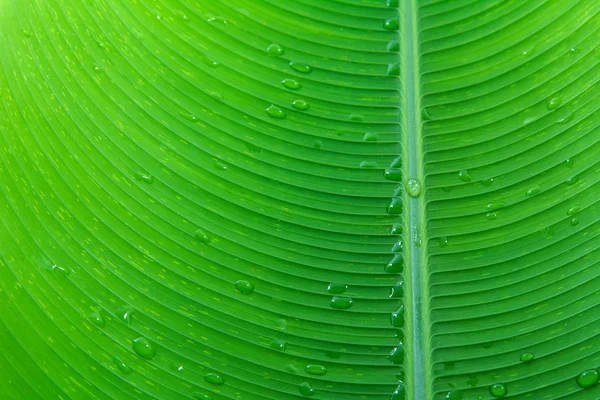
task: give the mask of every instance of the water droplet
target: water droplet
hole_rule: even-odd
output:
[[[31,33],[30,31],[26,29],[22,29],[22,31],[23,35],[27,38],[30,38],[31,37]]]
[[[398,346],[392,350],[388,356],[388,360],[394,364],[399,364],[403,363],[405,354],[404,347],[402,342],[400,342]]]
[[[104,328],[106,324],[106,322],[100,312],[93,312],[89,317],[90,321],[100,328]]]
[[[289,89],[296,90],[298,90],[300,87],[301,89],[301,84],[297,81],[293,79],[289,78],[288,78],[281,80],[282,85]]]
[[[177,11],[177,13],[176,13],[178,17],[187,22],[189,19],[187,15],[183,12],[181,11]]]
[[[573,55],[577,53],[578,52],[577,48],[573,47],[570,50],[569,48],[569,53]]]
[[[61,276],[65,277],[69,276],[71,271],[67,268],[65,268],[56,264],[53,264],[51,268],[52,273],[57,276]]]
[[[104,48],[106,47],[105,43],[100,41],[99,43],[98,41],[98,44],[100,48]]]
[[[130,307],[124,306],[126,307],[121,307],[117,310],[115,314],[117,318],[118,319],[124,322],[128,325],[131,325],[133,320],[134,312]]]
[[[490,211],[499,209],[505,207],[505,203],[499,202],[497,203],[490,203],[486,206],[486,210]]]
[[[506,386],[505,385],[500,383],[496,383],[490,387],[490,392],[492,396],[497,397],[497,398],[506,396],[507,392]]]
[[[392,260],[385,266],[384,271],[388,273],[399,273],[403,271],[403,255],[401,254],[395,254]]]
[[[429,112],[427,108],[422,108],[421,113],[421,117],[423,121],[428,121],[432,120],[432,117]]]
[[[309,397],[314,395],[315,393],[315,391],[308,382],[304,382],[300,384],[299,389],[300,393],[304,396]]]
[[[207,90],[207,93],[212,97],[218,100],[223,100],[223,97],[221,93],[215,91],[209,90]]]
[[[491,186],[494,181],[494,178],[492,177],[489,178],[482,181],[480,182],[485,186]]]
[[[390,292],[389,297],[392,298],[402,298],[404,293],[403,284],[403,282],[399,282],[399,283],[390,289]]]
[[[420,231],[416,230],[414,232],[414,236],[413,241],[415,246],[417,247],[421,247],[422,245],[422,241]]]
[[[119,358],[115,357],[114,360],[114,362],[117,367],[122,374],[126,375],[132,372],[132,369],[121,360]]]
[[[582,388],[587,388],[592,386],[596,384],[600,377],[599,372],[595,369],[591,369],[583,372],[577,376],[576,380],[578,385]]]
[[[378,141],[379,139],[379,135],[375,133],[365,133],[363,137],[363,141],[374,142]]]
[[[395,30],[399,29],[399,20],[396,18],[390,18],[386,20],[385,20],[383,24],[383,28],[387,30]]]
[[[465,170],[461,170],[458,175],[459,179],[464,182],[471,182],[472,180],[472,178],[468,171]]]
[[[274,44],[270,44],[267,48],[267,52],[271,55],[278,56],[280,56],[284,54],[284,49],[279,44],[273,43]]]
[[[210,239],[206,232],[201,229],[199,229],[194,232],[194,238],[203,243],[209,243],[210,241]]]
[[[570,222],[572,226],[575,226],[579,224],[579,219],[575,217],[573,217]]]
[[[204,380],[209,383],[216,385],[220,385],[224,384],[224,379],[219,374],[213,373],[208,373],[208,374],[204,376]]]
[[[355,113],[351,114],[350,114],[349,118],[351,121],[360,122],[364,121],[364,115]]]
[[[239,280],[235,282],[235,289],[239,292],[246,295],[251,294],[254,290],[254,285],[248,281],[246,280]]]
[[[391,326],[399,328],[403,327],[404,323],[404,306],[400,306],[400,308],[396,311],[391,314]]]
[[[161,16],[160,15],[156,15],[156,19],[159,20],[161,19]]]
[[[285,370],[291,373],[298,374],[299,372],[299,370],[292,364],[288,364],[284,367],[285,369]]]
[[[283,119],[286,117],[286,113],[280,108],[279,107],[272,104],[266,109],[267,116],[268,115],[273,118],[278,119]]]
[[[443,236],[438,238],[438,243],[439,247],[447,247],[449,243],[448,238],[445,236]]]
[[[403,249],[403,243],[402,239],[401,239],[396,242],[392,248],[392,252],[395,253],[401,252]]]
[[[225,25],[227,24],[227,20],[224,17],[220,16],[216,16],[207,19],[207,22],[212,23],[220,23]]]
[[[567,215],[573,215],[581,210],[581,207],[577,205],[572,207],[567,211]]]
[[[213,398],[212,397],[199,392],[194,392],[193,395],[194,399],[199,400],[213,400]]]
[[[388,214],[397,215],[402,213],[402,199],[399,197],[393,197],[390,203],[387,208],[387,212]]]
[[[392,226],[390,234],[393,235],[401,235],[403,230],[402,224],[398,223],[397,223]]]
[[[351,308],[353,304],[353,299],[344,297],[334,296],[331,300],[330,304],[331,308],[337,309],[341,309],[343,310]]]
[[[470,387],[476,387],[479,381],[479,378],[475,375],[471,376],[467,379],[467,385]]]
[[[522,55],[525,56],[531,56],[535,51],[535,47],[530,47],[522,52]]]
[[[384,173],[384,178],[389,180],[396,181],[401,181],[402,177],[402,170],[398,168],[387,168]]]
[[[531,353],[523,353],[520,357],[520,361],[523,362],[530,362],[534,360],[534,355]]]
[[[446,400],[463,400],[464,398],[464,392],[461,390],[453,390],[448,393],[446,397]]]
[[[309,109],[310,108],[310,104],[306,101],[305,100],[297,99],[298,100],[294,100],[292,104],[295,109],[301,111],[305,111]]]
[[[286,330],[288,325],[286,320],[284,319],[279,319],[275,321],[275,323],[276,329],[284,331]]]
[[[400,63],[396,62],[398,63],[392,63],[388,64],[387,71],[386,70],[387,75],[392,76],[399,76],[400,74]]]
[[[196,122],[198,121],[198,117],[190,113],[186,112],[180,112],[179,115],[185,119],[190,120],[188,121]]]
[[[360,168],[370,169],[374,169],[378,167],[377,162],[371,161],[362,161],[359,165]]]
[[[396,52],[400,50],[400,46],[399,41],[390,41],[387,45],[386,50],[389,52]]]
[[[406,186],[407,192],[411,197],[415,198],[419,196],[421,191],[421,187],[419,181],[416,179],[412,178],[407,181],[407,185]]]
[[[218,170],[225,170],[228,168],[227,164],[219,160],[215,160],[214,164],[214,168]]]
[[[567,179],[565,182],[568,186],[571,186],[577,183],[579,179],[577,176],[573,176],[573,177]]]
[[[399,7],[399,0],[387,0],[387,7]]]
[[[339,294],[344,293],[347,289],[349,287],[345,284],[335,283],[330,283],[327,289],[328,293],[333,294]]]
[[[565,124],[569,122],[573,119],[573,114],[571,113],[567,115],[558,119],[557,122],[559,124]]]
[[[312,68],[309,65],[302,63],[292,61],[291,60],[289,64],[291,68],[298,72],[303,73],[307,73],[311,72]]]
[[[273,349],[281,351],[285,351],[286,347],[286,343],[287,342],[276,339],[273,339],[270,344],[269,346],[272,350]]]
[[[144,359],[151,360],[155,357],[156,353],[156,349],[146,338],[142,337],[138,337],[132,341],[132,347],[135,352]]]
[[[399,382],[399,384],[395,390],[392,394],[390,398],[390,400],[405,400],[406,398],[406,390],[405,386],[403,382]]]
[[[555,98],[552,98],[548,101],[547,106],[548,110],[553,110],[557,108],[561,105],[561,99],[557,97],[553,97]]]
[[[538,186],[534,186],[534,187],[528,190],[526,194],[527,197],[532,197],[540,193],[541,192],[541,188]]]
[[[210,67],[215,68],[219,66],[219,63],[216,61],[209,58],[205,58],[204,57],[203,62]]]
[[[323,366],[319,365],[310,364],[305,367],[305,372],[312,375],[324,375],[327,373],[327,369]]]
[[[574,160],[571,158],[567,158],[569,159],[566,159],[564,163],[567,168],[573,168],[574,164]]]

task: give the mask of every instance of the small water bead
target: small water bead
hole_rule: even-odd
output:
[[[194,399],[199,400],[213,400],[213,398],[212,397],[199,392],[194,392],[193,395]]]
[[[421,113],[421,117],[423,121],[430,121],[433,119],[429,112],[427,108],[422,108]]]
[[[319,140],[315,140],[317,141],[314,141],[312,145],[313,147],[313,148],[317,149],[321,149],[323,146],[323,142]]]
[[[300,371],[292,364],[287,364],[284,368],[286,371],[291,373],[298,374]]]
[[[121,360],[119,358],[115,357],[114,360],[115,365],[116,365],[120,372],[126,375],[132,372],[132,369]]]
[[[349,118],[351,121],[360,122],[364,121],[364,115],[355,113],[351,113],[353,114],[350,114]]]
[[[390,8],[394,7],[399,7],[399,0],[387,0],[387,7],[391,7]]]
[[[505,203],[499,202],[497,203],[490,203],[486,206],[486,210],[490,211],[499,209],[505,207]]]
[[[328,293],[333,294],[339,294],[344,293],[347,289],[349,287],[345,284],[335,283],[330,283],[327,289]]]
[[[305,111],[309,109],[310,108],[310,104],[306,101],[305,100],[297,99],[292,102],[292,106],[297,110],[301,111]]]
[[[179,18],[187,22],[189,19],[187,15],[183,12],[181,11],[177,11],[176,14]]]
[[[579,178],[577,176],[573,176],[573,177],[567,179],[565,182],[567,185],[567,186],[571,186],[575,184],[579,181]]]
[[[470,182],[472,181],[472,177],[469,173],[469,172],[465,170],[461,170],[458,175],[459,179],[464,182]]]
[[[224,379],[219,374],[213,373],[208,373],[208,374],[204,376],[204,380],[209,383],[216,385],[220,385],[224,384]]]
[[[446,397],[446,400],[463,400],[464,398],[464,392],[461,390],[453,390],[449,392]]]
[[[388,273],[399,273],[403,271],[404,261],[403,255],[401,254],[395,254],[391,261],[385,266],[384,271]]]
[[[390,41],[387,45],[386,50],[389,52],[396,52],[400,50],[400,46],[399,41]]]
[[[280,108],[279,107],[272,104],[265,110],[267,114],[267,115],[273,118],[278,119],[283,119],[286,117],[286,113]]]
[[[26,29],[22,29],[22,31],[23,35],[27,38],[30,38],[31,37],[31,33],[30,31]]]
[[[439,247],[447,247],[449,243],[448,238],[445,236],[443,236],[438,238],[438,243]]]
[[[363,141],[370,142],[375,142],[379,140],[379,135],[375,133],[365,133],[363,137]]]
[[[577,376],[576,380],[578,385],[582,388],[587,388],[592,386],[596,384],[600,377],[599,372],[595,369],[591,369],[583,372]]]
[[[251,294],[254,290],[254,284],[246,280],[237,280],[234,285],[236,290],[241,293],[246,295]]]
[[[393,225],[390,232],[391,235],[401,235],[403,231],[403,228],[402,224],[398,223],[397,223]]]
[[[212,23],[220,23],[225,25],[227,24],[227,20],[224,17],[220,16],[216,16],[207,19],[207,22]]]
[[[527,191],[526,196],[528,197],[532,197],[540,193],[541,192],[541,188],[539,186],[535,186]]]
[[[134,310],[128,307],[122,307],[117,310],[115,314],[118,319],[124,322],[128,325],[131,325],[133,321],[134,311]]]
[[[575,226],[579,224],[579,219],[575,217],[573,217],[570,222],[572,226]]]
[[[371,161],[362,161],[359,165],[360,168],[369,169],[374,169],[378,167],[377,162]]]
[[[565,124],[569,122],[573,119],[573,114],[571,113],[565,116],[558,119],[557,122],[559,124]]]
[[[312,69],[309,65],[306,64],[293,61],[290,61],[289,66],[294,70],[301,73],[310,73]]]
[[[70,275],[71,272],[70,269],[54,264],[51,268],[52,273],[57,276],[62,276],[66,277]]]
[[[577,48],[573,47],[569,49],[569,54],[572,54],[573,55],[577,53],[578,52]]]
[[[403,242],[401,238],[399,241],[394,244],[391,251],[394,253],[401,252],[403,249]]]
[[[273,339],[269,345],[270,348],[273,349],[281,351],[285,351],[286,347],[286,342],[281,340],[275,339]]]
[[[308,382],[304,382],[300,384],[299,389],[300,393],[304,396],[309,397],[314,395],[315,393],[315,391]]]
[[[492,177],[481,181],[482,185],[487,186],[491,186],[493,184],[494,180],[494,178]]]
[[[498,398],[503,397],[507,395],[507,390],[505,385],[501,383],[496,383],[490,387],[490,392],[493,396]]]
[[[344,297],[334,296],[331,300],[330,304],[331,308],[343,310],[351,308],[353,304],[353,299]]]
[[[270,55],[279,56],[283,55],[285,51],[284,50],[279,44],[273,43],[274,44],[270,44],[267,48],[267,51]]]
[[[138,337],[132,341],[132,347],[135,352],[144,359],[151,360],[155,357],[156,353],[156,349],[146,338],[142,337]]]
[[[402,342],[400,342],[398,346],[391,351],[387,358],[393,364],[399,364],[403,363],[404,359],[405,353],[404,347]]]
[[[276,329],[284,331],[287,329],[288,324],[286,320],[284,319],[279,319],[275,321],[275,325]]]
[[[407,181],[406,188],[408,193],[410,197],[416,198],[420,195],[421,191],[421,187],[420,183],[417,179],[413,178],[412,178]]]
[[[201,229],[199,229],[194,232],[194,238],[203,243],[209,243],[210,241],[210,239],[206,232]]]
[[[399,282],[399,283],[390,289],[390,292],[389,297],[392,298],[402,298],[404,293],[403,284],[403,282]]]
[[[403,327],[404,323],[404,306],[400,306],[400,308],[396,311],[391,314],[391,326],[399,328]]]
[[[523,353],[520,357],[520,361],[525,363],[533,361],[535,357],[534,356],[532,353]]]
[[[386,20],[385,20],[383,24],[383,28],[387,30],[395,30],[399,29],[399,20],[396,18],[390,18]]]
[[[219,63],[216,61],[209,58],[205,58],[204,57],[203,62],[210,67],[215,68],[219,66]]]
[[[564,163],[567,168],[573,168],[574,164],[574,160],[572,158],[568,158]]]
[[[207,90],[207,93],[212,97],[218,100],[223,100],[223,95],[220,93],[215,91],[209,90]]]
[[[567,211],[567,215],[573,215],[581,211],[581,207],[577,205],[572,207]]]
[[[387,69],[386,74],[390,76],[399,76],[400,74],[400,63],[396,62],[398,63],[389,63]]]
[[[310,364],[305,367],[305,371],[307,374],[316,375],[325,375],[327,372],[327,370],[324,366],[320,365]]]
[[[90,321],[100,328],[104,328],[106,324],[106,322],[100,312],[94,312],[89,316]]]
[[[228,168],[227,164],[219,160],[216,160],[214,163],[214,168],[218,170],[225,170]]]
[[[391,201],[386,210],[388,214],[394,215],[398,215],[402,213],[402,199],[399,197],[393,197]]]
[[[395,390],[392,394],[390,398],[390,400],[406,400],[406,390],[405,386],[403,382],[399,382],[399,384]]]
[[[384,178],[389,180],[396,181],[401,181],[402,179],[402,170],[398,168],[387,168],[384,172]]]
[[[297,81],[293,79],[289,78],[288,78],[281,80],[282,85],[289,89],[293,90],[297,90],[301,88],[301,84]]]
[[[557,108],[561,105],[562,102],[560,98],[556,97],[549,99],[547,105],[548,110],[553,110]]]
[[[190,121],[192,122],[196,122],[198,121],[198,117],[193,114],[186,112],[180,112],[179,115],[185,119]]]

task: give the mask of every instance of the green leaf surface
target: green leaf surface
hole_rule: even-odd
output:
[[[600,129],[600,2],[579,0],[3,0],[0,8],[0,400],[93,399],[391,400],[600,399],[599,371],[600,303]]]

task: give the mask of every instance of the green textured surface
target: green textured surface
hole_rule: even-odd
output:
[[[600,399],[597,368],[600,364],[600,188],[600,87],[600,2],[579,0],[0,0],[0,400],[74,399],[256,399],[389,400]]]

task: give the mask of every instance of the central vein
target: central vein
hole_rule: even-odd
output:
[[[407,324],[407,347],[408,351],[406,358],[409,398],[417,400],[429,399],[429,375],[428,327],[426,314],[427,278],[425,260],[426,242],[424,236],[424,192],[419,197],[418,192],[416,197],[405,196],[407,212],[405,235],[410,235],[407,239],[408,263],[405,278],[407,282],[406,303],[408,313]],[[421,119],[419,61],[418,25],[416,0],[401,1],[402,40],[401,44],[402,70],[403,112],[404,182],[415,178],[419,185],[423,185],[422,153],[421,148]]]

